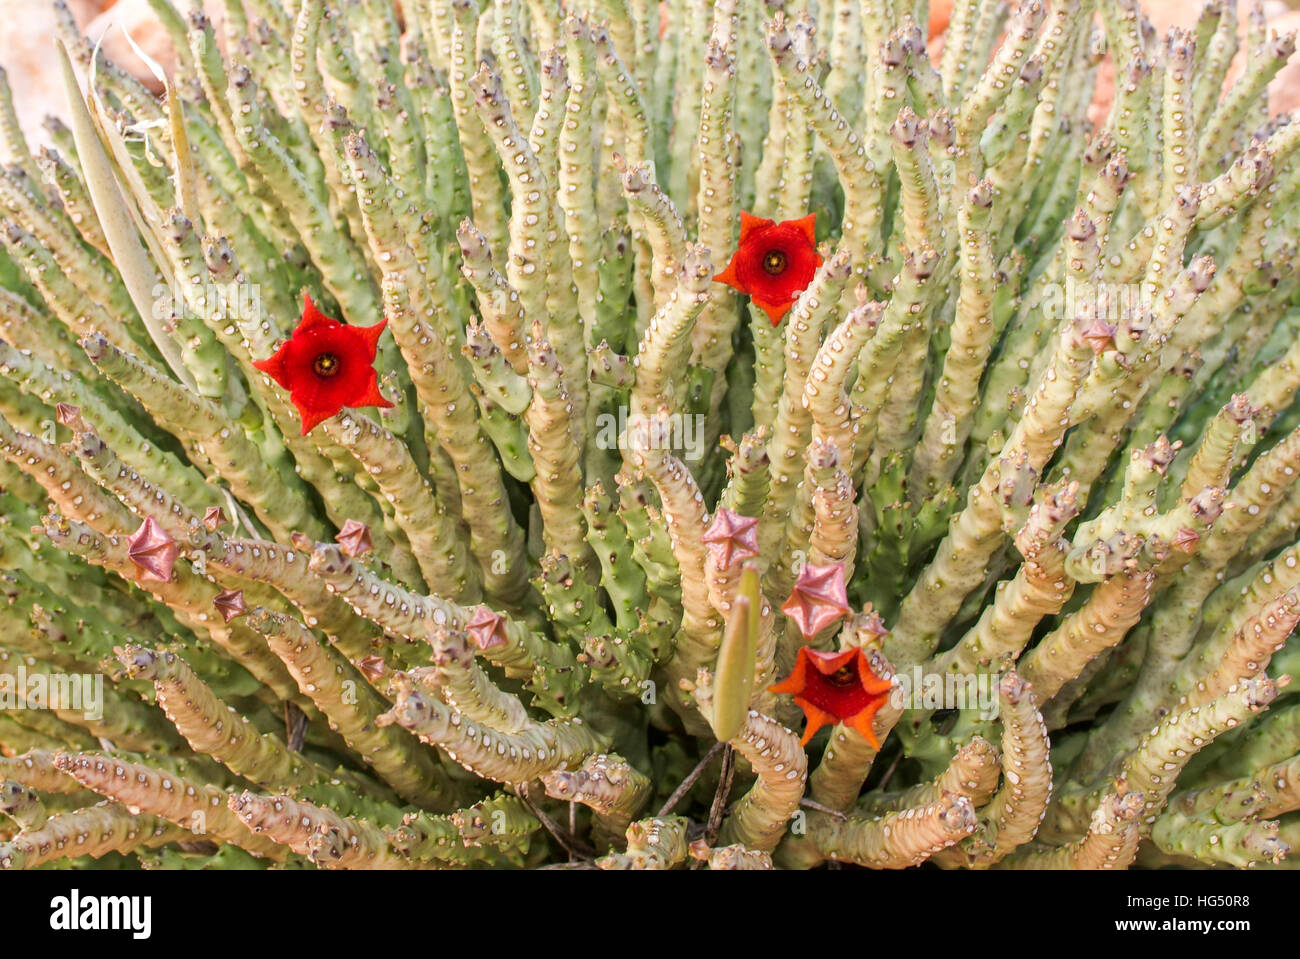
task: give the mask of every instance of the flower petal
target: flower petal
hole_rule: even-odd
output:
[[[356,407],[368,407],[391,408],[395,405],[383,396],[380,392],[376,381],[371,381],[367,386],[366,391],[351,402],[345,405]]]
[[[758,306],[768,317],[771,323],[774,327],[778,326],[782,320],[788,313],[793,305],[793,301],[781,303],[770,303],[764,302],[755,297],[752,298],[754,305]]]
[[[806,656],[800,655],[790,675],[784,680],[768,687],[769,691],[777,693],[788,693],[797,695],[805,688],[808,663]]]
[[[741,292],[745,292],[736,273],[735,259],[733,258],[724,271],[714,276],[713,280],[717,282],[721,282],[734,288]]]
[[[325,408],[313,408],[299,405],[298,409],[302,422],[301,435],[306,435],[322,422],[337,414],[339,410],[330,411]]]
[[[810,245],[815,248],[816,243],[815,232],[815,227],[816,213],[812,213],[802,218],[786,222],[800,229],[805,235]]]
[[[768,219],[754,216],[743,210],[740,213],[740,230],[737,244],[743,246],[754,231],[772,227],[776,225],[775,221]]]
[[[295,335],[300,332],[322,326],[332,326],[341,325],[338,321],[324,315],[317,309],[308,292],[304,289],[303,293],[304,303],[303,313],[298,326],[295,330]]]
[[[847,724],[861,735],[877,752],[882,747],[874,731],[874,717],[883,704],[880,700],[868,706],[854,716]]]
[[[386,317],[378,323],[367,327],[348,327],[348,331],[355,331],[360,341],[368,345],[370,358],[372,363],[377,351],[377,343],[387,325]]]
[[[857,656],[858,648],[850,648],[838,653],[815,650],[811,648],[806,648],[806,656],[811,665],[820,673],[827,676],[832,675]]]
[[[288,389],[287,376],[284,363],[287,346],[287,342],[273,354],[265,360],[255,361],[252,365],[257,369],[267,374],[283,388]]]
[[[824,726],[836,724],[837,718],[828,712],[799,697],[795,697],[795,702],[805,714],[807,720],[806,727],[800,742],[800,746],[805,746],[816,733],[820,729]]]

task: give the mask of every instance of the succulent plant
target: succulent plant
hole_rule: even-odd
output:
[[[177,868],[808,868],[835,861],[876,868],[1124,868],[1134,864],[1276,866],[1300,840],[1300,710],[1287,689],[1300,610],[1299,123],[1269,115],[1266,88],[1295,48],[1253,13],[1240,42],[1234,3],[1211,0],[1193,30],[1159,37],[1134,0],[958,0],[938,59],[927,53],[925,0],[227,0],[218,26],[191,0],[150,0],[177,53],[161,97],[101,55],[56,0],[68,117],[33,156],[5,86],[0,101],[0,428],[4,629],[0,639],[0,869],[81,864]],[[1108,115],[1090,118],[1098,70],[1110,64],[1117,84]]]

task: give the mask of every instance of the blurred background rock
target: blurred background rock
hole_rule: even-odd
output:
[[[48,142],[41,125],[46,114],[65,115],[65,107],[53,55],[54,17],[48,0],[0,0],[0,21],[6,28],[0,31],[0,64],[7,69],[23,128],[33,144]],[[79,24],[93,41],[105,35],[104,50],[111,59],[134,72],[154,89],[158,89],[153,77],[129,48],[120,28],[125,28],[147,53],[169,68],[173,60],[170,44],[146,0],[67,0]],[[1203,0],[1143,0],[1143,6],[1162,35],[1170,26],[1193,27],[1201,9]],[[1300,109],[1300,54],[1296,55],[1270,86],[1271,108],[1276,113]],[[1300,0],[1264,0],[1272,28],[1280,32],[1300,29]],[[952,0],[931,0],[930,32],[932,53],[938,53],[952,8]],[[1099,74],[1094,120],[1105,116],[1113,91],[1113,74],[1107,61]],[[222,6],[220,0],[202,0],[206,11],[218,24]],[[1252,0],[1238,0],[1239,18],[1243,37]],[[1244,55],[1243,51],[1229,76],[1229,84],[1234,78]],[[201,0],[181,0],[178,6],[183,9]]]
[[[1204,0],[1141,0],[1144,9],[1162,37],[1170,27],[1193,28],[1204,6]],[[1297,53],[1270,85],[1270,109],[1273,114],[1292,111],[1300,107],[1300,53]],[[1281,34],[1292,31],[1300,31],[1300,0],[1264,0],[1263,4],[1271,29]],[[1096,123],[1106,116],[1113,98],[1114,77],[1112,63],[1108,58],[1100,67],[1091,118]],[[930,0],[930,53],[935,56],[942,48],[942,36],[951,15],[954,0]],[[1237,0],[1239,34],[1245,39],[1248,15],[1256,0]],[[1239,73],[1246,52],[1241,49],[1225,82],[1230,85]]]
[[[47,114],[66,117],[66,107],[54,55],[55,19],[49,0],[0,0],[0,64],[6,69],[24,131],[34,145],[49,142],[40,125]],[[119,26],[125,28],[142,48],[169,69],[173,61],[170,42],[146,0],[66,0],[80,27],[92,41],[106,35],[103,47],[109,58],[134,72],[152,88],[160,92],[160,86],[131,50]],[[222,3],[209,1],[203,5],[218,24]]]

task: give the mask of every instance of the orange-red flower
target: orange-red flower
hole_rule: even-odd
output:
[[[302,434],[306,435],[319,423],[338,413],[344,407],[392,407],[379,391],[374,363],[377,342],[386,325],[386,320],[369,327],[350,326],[325,316],[316,309],[309,295],[304,294],[304,311],[300,322],[293,334],[270,358],[253,364],[287,390],[302,419]]]
[[[801,219],[779,222],[756,217],[742,211],[738,246],[726,269],[713,278],[748,295],[769,317],[774,326],[779,324],[800,294],[807,286],[823,261],[816,249],[814,229],[816,214],[811,214]]]
[[[768,689],[773,692],[792,694],[795,702],[805,713],[807,724],[800,744],[806,744],[822,726],[843,723],[853,728],[878,750],[880,746],[873,729],[873,720],[876,713],[889,699],[892,682],[875,674],[861,648],[853,648],[839,653],[823,652],[805,646],[800,648],[794,669],[786,679]]]

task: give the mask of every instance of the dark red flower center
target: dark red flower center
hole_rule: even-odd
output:
[[[762,261],[762,266],[765,272],[772,276],[780,275],[786,268],[788,263],[787,254],[783,251],[774,249],[765,254]]]
[[[859,681],[857,670],[853,666],[847,665],[840,668],[826,678],[829,684],[839,687],[847,687]]]
[[[875,697],[864,689],[856,667],[851,666],[840,669],[827,677],[814,670],[809,670],[807,686],[799,695],[813,705],[825,711],[837,720],[844,720],[854,716],[870,705]]]
[[[312,365],[313,372],[320,377],[332,377],[338,373],[341,364],[338,356],[329,352],[323,352],[316,357]]]

